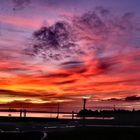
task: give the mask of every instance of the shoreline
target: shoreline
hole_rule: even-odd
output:
[[[93,125],[126,125],[130,126],[128,125],[133,125],[140,126],[140,119],[138,120],[134,120],[136,119],[131,118],[128,120],[124,118],[120,119],[111,119],[113,120],[109,119],[108,120],[106,119],[87,119],[83,118],[79,119],[71,119],[55,118],[47,118],[35,117],[37,118],[31,117],[17,117],[11,116],[13,117],[4,116],[6,117],[0,117],[0,123],[2,122],[6,122],[8,123],[13,122],[17,123],[19,122],[23,122],[27,123],[25,122],[43,123],[54,122],[58,122],[63,124],[71,122],[77,122],[77,123],[82,125],[84,124],[91,125],[95,124]]]

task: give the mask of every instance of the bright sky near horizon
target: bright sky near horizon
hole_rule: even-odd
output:
[[[115,105],[120,108],[129,109],[140,109],[140,7],[140,0],[65,0],[1,0],[0,3],[0,108],[21,108],[49,110],[55,109],[57,103],[61,101],[61,109],[66,111],[79,110],[82,106],[82,98],[88,98],[87,106],[96,109],[110,109]]]

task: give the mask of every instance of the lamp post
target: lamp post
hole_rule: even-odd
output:
[[[85,97],[83,100],[83,110],[86,110],[86,103],[87,99]]]

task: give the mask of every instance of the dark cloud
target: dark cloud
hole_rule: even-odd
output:
[[[65,22],[61,21],[63,22],[57,22],[53,25],[49,27],[43,27],[37,31],[33,33],[33,41],[34,39],[33,46],[30,48],[25,50],[25,53],[29,55],[38,56],[46,60],[54,59],[52,60],[60,60],[67,57],[67,58],[72,56],[74,52],[75,53],[78,53],[79,50],[76,50],[76,48],[77,44],[74,42],[75,38],[70,25],[69,23]]]
[[[77,28],[81,30],[83,30],[83,29],[88,31],[89,30],[94,31],[92,32],[96,35],[106,35],[104,34],[105,32],[107,36],[108,31],[108,27],[107,29],[106,25],[102,20],[97,14],[95,11],[91,11],[89,12],[88,12],[82,15],[81,17],[76,17],[78,18],[74,19],[74,22]]]
[[[123,99],[111,98],[112,99],[108,99],[108,101],[123,101]]]
[[[13,10],[19,10],[23,9],[31,3],[31,1],[29,0],[13,0],[14,7]]]
[[[64,68],[73,68],[80,67],[84,65],[84,62],[78,61],[69,61],[67,62],[60,63],[62,64],[60,65]]]
[[[95,8],[96,12],[101,16],[103,17],[110,16],[110,10],[105,8],[101,6],[99,6]]]
[[[113,61],[113,58],[103,58],[105,59],[100,59],[98,60],[97,69],[98,69],[104,72],[108,71],[108,68],[109,70],[112,66],[117,64],[117,62]]]
[[[98,45],[100,40],[100,44],[101,42],[103,46],[108,44],[105,43],[109,41],[109,40],[114,38],[118,40],[119,41],[118,39],[120,39],[120,34],[123,38],[127,38],[125,37],[130,36],[130,32],[135,30],[136,26],[133,21],[134,13],[128,12],[130,13],[125,13],[121,16],[119,17],[117,16],[111,11],[102,7],[99,7],[94,10],[86,13],[73,19],[73,22],[76,27],[75,29],[76,29],[79,39],[84,39],[88,41],[86,42],[96,49]],[[129,30],[129,34],[128,32]],[[116,38],[117,37],[119,38]],[[94,44],[96,45],[93,45]]]
[[[140,96],[134,96],[136,95],[132,96],[129,96],[125,98],[125,101],[131,102],[132,101],[140,101]]]
[[[59,61],[63,59],[72,58],[72,59],[76,56],[81,57],[79,56],[88,55],[92,53],[98,55],[95,57],[100,57],[100,53],[101,54],[105,53],[106,49],[106,48],[110,50],[112,48],[108,48],[108,44],[112,45],[112,42],[109,42],[110,39],[117,40],[117,42],[122,42],[121,38],[119,37],[125,38],[130,35],[130,32],[136,27],[134,26],[133,25],[133,20],[134,14],[129,12],[130,13],[126,13],[122,16],[118,17],[109,10],[102,7],[97,7],[95,10],[87,12],[80,16],[74,16],[69,22],[67,21],[59,21],[50,26],[44,26],[42,27],[38,30],[33,33],[33,37],[31,45],[29,48],[25,49],[25,54],[32,56],[38,56],[42,58],[44,60],[54,60]],[[84,41],[84,48],[78,43],[82,41],[83,43]],[[123,46],[119,45],[118,49]],[[104,63],[102,66],[105,67]]]
[[[36,109],[41,110],[48,111],[52,111],[52,109],[56,109],[53,111],[56,111],[57,105],[56,107],[56,103],[51,103],[53,104],[48,103],[44,103],[36,104],[31,102],[27,100],[23,101],[14,100],[14,101],[6,103],[7,104],[0,104],[0,108],[3,108],[1,109],[5,108],[9,108],[20,109],[24,108],[25,110],[25,108],[31,110],[35,110],[36,112]]]
[[[80,68],[75,70],[76,73],[83,74],[87,72],[88,70],[88,69],[84,67],[80,67]]]
[[[123,99],[119,98],[109,98],[111,99],[101,100],[102,101],[116,102],[120,102],[125,100],[122,98]]]
[[[136,79],[125,79],[123,80],[117,80],[106,82],[98,82],[94,83],[95,86],[106,85],[104,86],[112,85],[116,85],[120,84],[127,85],[133,85],[131,84],[136,83],[138,86],[140,82],[140,80]]]
[[[134,96],[129,96],[122,98],[112,98],[104,100],[101,101],[105,101],[118,102],[125,102],[123,101],[128,102],[135,102],[140,101],[140,96],[132,95]]]
[[[0,104],[0,108],[4,109],[4,108],[8,109],[6,108],[11,108],[19,110],[20,109],[27,109],[27,111],[31,111],[29,110],[35,111],[39,110],[40,111],[45,111],[54,112],[52,111],[56,112],[57,110],[58,104],[57,102],[47,103],[41,103],[37,104],[35,103],[31,103],[31,102],[27,100],[23,101],[19,101],[15,100],[14,101],[6,103],[7,104]],[[67,108],[70,112],[71,110],[71,103],[73,102],[68,103],[70,102],[63,102],[59,105],[61,105],[61,111],[66,111],[65,108],[67,105]],[[61,101],[61,98],[60,99]],[[75,110],[75,107],[74,108]]]
[[[15,97],[26,97],[24,98],[28,97],[26,98],[30,97],[34,97],[37,98],[35,97],[42,98],[45,97],[43,98],[52,97],[56,95],[56,94],[52,92],[52,93],[47,92],[45,91],[41,91],[33,90],[30,92],[22,92],[10,90],[0,89],[0,96],[4,96],[8,97],[6,96]]]
[[[33,107],[33,104],[28,101],[18,101],[14,100],[16,101],[9,102],[5,104],[0,104],[0,107],[3,108],[16,108],[21,109],[22,107],[27,108]]]
[[[4,95],[5,96],[18,97],[16,96],[20,97],[18,96],[23,97],[34,97],[39,96],[34,94],[35,93],[25,92],[19,92],[10,90],[0,89],[0,96]]]
[[[41,77],[46,78],[65,78],[71,76],[71,73],[54,73],[52,74],[44,75]]]
[[[59,82],[55,82],[52,84],[59,85],[72,84],[76,82],[76,80],[69,80],[65,81]]]

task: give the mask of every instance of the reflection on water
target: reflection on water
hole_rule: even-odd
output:
[[[56,113],[34,113],[28,112],[27,115],[27,117],[35,117],[40,118],[38,117],[43,118],[56,118],[58,114]],[[0,112],[0,116],[4,116],[15,117],[19,117],[20,116],[20,112]],[[72,118],[72,114],[65,114],[59,113],[59,118],[70,119]]]
[[[56,113],[34,113],[28,112],[27,115],[27,117],[42,118],[56,118],[58,114]],[[20,115],[20,113],[18,112],[0,112],[0,116],[4,116],[15,117],[19,117]],[[59,113],[59,118],[64,119],[72,119],[72,114],[71,113],[67,114]],[[94,119],[107,120],[111,120],[115,118],[112,117],[85,117],[85,119]],[[76,113],[74,116],[75,119],[83,119],[83,117],[76,117]]]

